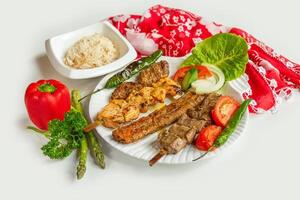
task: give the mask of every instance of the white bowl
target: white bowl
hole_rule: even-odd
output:
[[[125,66],[135,59],[137,55],[136,51],[133,47],[121,34],[116,28],[107,21],[99,22],[81,29],[63,34],[46,40],[45,45],[47,54],[50,62],[57,71],[64,76],[73,79],[79,79],[90,78],[104,75],[119,69]],[[113,41],[119,53],[119,58],[113,62],[102,66],[89,69],[75,69],[64,64],[63,60],[66,52],[68,48],[72,46],[75,42],[79,40],[83,37],[92,35],[95,33],[99,33]]]

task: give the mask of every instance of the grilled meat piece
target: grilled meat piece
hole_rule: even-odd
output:
[[[196,109],[191,109],[187,111],[187,115],[192,118],[194,119],[201,120],[201,119],[206,120],[211,120],[210,115],[210,111],[212,110],[220,96],[220,94],[214,93],[210,93],[207,98],[201,103],[203,104],[199,104],[194,108]]]
[[[199,120],[189,117],[186,113],[180,117],[176,123],[177,124],[181,126],[187,126],[185,127],[196,128],[194,129],[199,130],[203,128],[206,124],[203,124],[207,121],[203,120]],[[171,128],[170,131],[172,130]]]
[[[147,112],[149,106],[154,105],[157,103],[163,103],[167,95],[173,96],[176,95],[180,88],[176,82],[168,78],[165,78],[160,80],[151,87],[146,86],[142,87],[139,85],[135,85],[137,89],[139,90],[134,89],[128,94],[120,89],[120,93],[115,95],[115,96],[123,97],[127,96],[126,99],[111,99],[109,103],[97,114],[96,120],[101,121],[104,126],[110,128],[117,128],[120,124],[131,121],[138,118],[140,113]],[[124,87],[130,87],[134,85],[130,83],[129,85],[125,85]]]
[[[145,85],[146,86],[150,86],[154,83],[159,81],[159,80],[163,78],[168,77],[169,73],[169,66],[168,62],[163,60],[163,61],[158,62],[153,64],[148,68],[140,72],[137,80],[139,84]]]
[[[211,123],[211,119],[210,112],[213,108],[220,96],[215,93],[211,93],[206,96],[205,99],[194,108],[190,109],[186,112],[191,115],[184,114],[180,117],[176,123],[172,125],[169,129],[164,131],[159,134],[158,139],[158,146],[161,150],[148,162],[151,166],[157,162],[161,157],[167,154],[176,154],[188,145],[192,143],[197,132]]]
[[[125,82],[119,85],[114,91],[111,96],[111,100],[116,99],[126,99],[132,91],[137,90],[135,91],[139,90],[144,86],[152,86],[153,84],[157,84],[157,82],[161,82],[158,84],[162,84],[164,83],[159,81],[162,79],[168,77],[169,73],[169,66],[167,62],[168,61],[160,61],[160,62],[152,64],[150,67],[140,72],[138,78],[138,83],[132,82]]]
[[[111,102],[104,107],[101,112],[97,114],[97,119],[102,121],[103,126],[110,128],[116,127],[121,123],[127,122],[132,120],[138,118],[138,117],[140,113],[138,105],[128,103],[127,101],[120,99],[114,99],[116,100],[111,100]]]
[[[139,84],[134,82],[125,82],[121,84],[113,91],[113,92],[110,99],[112,100],[117,99],[126,99],[132,91],[136,90],[140,90],[142,87],[143,86]]]
[[[124,144],[132,143],[140,139],[169,125],[175,121],[181,116],[189,109],[193,108],[194,106],[198,104],[204,99],[204,95],[200,95],[192,93],[193,92],[189,92],[185,94],[185,95],[166,106],[160,109],[153,112],[149,115],[145,117],[143,117],[136,121],[128,125],[119,128],[113,131],[112,135],[115,140],[121,143],[126,143]]]

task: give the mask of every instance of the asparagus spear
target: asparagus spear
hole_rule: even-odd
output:
[[[79,150],[78,148],[79,160],[77,167],[77,179],[81,179],[84,175],[86,171],[86,166],[88,149],[87,140],[86,136],[81,139],[81,144]],[[84,116],[83,114],[83,110],[81,105],[78,101],[80,97],[79,91],[74,90],[73,92],[72,90],[71,98],[72,106],[79,112]]]
[[[79,149],[78,148],[79,154],[79,161],[77,167],[77,179],[81,179],[84,175],[86,171],[87,154],[88,152],[87,140],[85,136],[81,141],[81,145]]]
[[[86,136],[89,142],[89,147],[95,161],[97,165],[104,169],[105,167],[104,155],[99,142],[98,140],[92,131],[90,131],[86,133]],[[73,107],[83,114],[84,116],[82,105],[79,101],[80,97],[80,92],[77,90],[73,90],[72,93],[72,99]]]
[[[90,149],[96,163],[99,166],[103,169],[105,168],[104,154],[103,153],[100,145],[97,138],[96,137],[93,132],[88,132],[87,135],[88,138],[90,143],[91,147]]]

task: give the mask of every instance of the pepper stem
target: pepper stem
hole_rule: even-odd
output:
[[[45,83],[41,85],[38,87],[38,89],[41,93],[42,92],[52,93],[56,91],[56,86],[55,88],[52,84],[48,83]]]
[[[32,130],[40,134],[46,136],[44,137],[49,138],[50,136],[49,132],[47,131],[42,130],[32,126],[27,126],[27,129]]]
[[[202,158],[208,154],[215,146],[216,145],[212,145],[205,153],[191,161],[196,161]]]
[[[99,92],[100,91],[104,89],[105,88],[102,88],[98,89],[84,96],[77,101],[80,102],[87,97],[88,97],[94,94]]]

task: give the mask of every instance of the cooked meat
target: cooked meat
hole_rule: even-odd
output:
[[[169,82],[165,82],[169,79],[163,79],[169,76],[169,66],[167,62],[168,61],[160,61],[160,62],[152,64],[149,68],[144,70],[139,73],[138,79],[138,83],[132,82],[125,82],[119,85],[114,91],[111,96],[111,100],[116,99],[126,99],[132,91],[136,90],[136,91],[140,90],[143,86],[151,86],[155,84],[158,85],[166,84],[170,84]],[[173,85],[168,86],[173,88]],[[160,81],[162,79],[165,81]]]
[[[198,104],[204,99],[205,95],[201,95],[195,94],[189,91],[188,93],[166,106],[160,109],[153,112],[149,115],[145,117],[143,117],[136,121],[128,125],[119,128],[113,131],[112,135],[115,140],[121,143],[132,143],[140,139],[169,125],[175,121],[181,116],[189,109],[193,108],[194,106]]]
[[[179,125],[186,126],[192,128],[192,127],[198,130],[202,129],[204,126],[205,121],[201,121],[201,120],[194,119],[190,117],[185,113],[186,114],[182,115],[176,123]]]
[[[125,82],[121,84],[113,91],[113,92],[111,96],[111,100],[118,99],[126,99],[132,91],[136,90],[140,90],[142,87],[143,86],[139,84],[134,82]]]
[[[211,93],[202,103],[197,105],[195,108],[196,109],[191,109],[187,111],[188,116],[189,116],[194,119],[200,120],[202,119],[207,120],[211,120],[210,116],[210,112],[213,108],[217,101],[220,96],[219,94],[215,93]]]
[[[121,123],[127,122],[132,120],[138,118],[138,117],[140,113],[139,108],[137,105],[131,104],[121,99],[117,99],[113,100],[103,108],[101,112],[97,114],[97,119],[102,121],[103,126],[112,128],[117,126]]]
[[[138,83],[139,83],[146,86],[150,86],[154,83],[158,81],[163,78],[168,77],[169,73],[169,67],[168,62],[163,60],[163,61],[158,62],[153,64],[148,68],[140,72],[139,76],[138,77]]]
[[[213,108],[220,95],[215,93],[207,94],[207,97],[195,107],[186,111],[191,115],[184,114],[180,117],[176,123],[171,126],[168,130],[165,130],[159,134],[157,142],[160,149],[159,153],[156,154],[149,162],[150,166],[154,164],[163,156],[167,154],[175,154],[182,150],[187,145],[192,143],[197,132],[203,128],[211,123],[211,119],[210,112]]]
[[[120,124],[131,121],[138,118],[140,113],[147,112],[149,106],[164,102],[167,95],[173,96],[177,94],[180,89],[176,82],[168,78],[165,78],[152,85],[152,87],[148,86],[140,87],[140,85],[135,85],[131,83],[127,85],[117,87],[118,92],[115,93],[114,97],[123,97],[128,96],[124,99],[122,98],[112,99],[98,114],[96,120],[101,121],[104,126],[110,128],[117,128]],[[125,92],[120,89],[121,87],[123,90],[127,87],[133,90],[129,93]],[[135,89],[132,88],[135,87]]]
[[[161,79],[157,82],[153,83],[152,87],[160,87],[165,89],[168,95],[173,96],[178,95],[176,94],[182,95],[183,93],[179,84],[173,80],[169,78],[166,77]]]
[[[182,126],[176,127],[176,125],[175,124],[175,128],[180,128],[177,130],[172,130],[176,132],[165,131],[161,132],[158,137],[159,143],[159,147],[164,151],[167,153],[174,153],[174,154],[179,151],[186,146],[187,142],[187,141],[181,133],[186,133],[191,131],[190,128]],[[173,133],[178,133],[178,135]],[[165,148],[162,148],[163,147]]]

